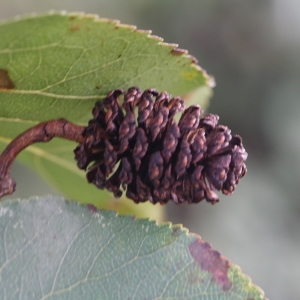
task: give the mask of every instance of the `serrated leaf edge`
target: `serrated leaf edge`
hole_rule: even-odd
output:
[[[177,235],[185,234],[183,235],[193,238],[192,243],[197,241],[206,247],[207,247],[208,252],[212,253],[217,256],[220,256],[221,261],[229,264],[230,269],[234,268],[238,272],[239,276],[243,278],[244,282],[247,282],[247,287],[250,289],[257,289],[260,293],[263,298],[260,299],[265,300],[269,300],[266,298],[264,298],[264,291],[258,286],[254,284],[249,276],[243,273],[241,267],[235,264],[231,263],[229,259],[225,257],[218,251],[213,249],[211,244],[207,242],[203,241],[200,235],[195,233],[190,233],[188,228],[185,227],[181,224],[174,224],[168,221],[159,223],[155,220],[147,218],[137,219],[131,215],[119,215],[116,211],[104,209],[99,209],[92,204],[80,203],[78,201],[66,199],[60,196],[53,196],[49,194],[44,196],[33,196],[27,199],[16,198],[14,199],[7,199],[0,202],[0,208],[6,203],[11,201],[21,203],[33,201],[38,201],[46,197],[50,199],[50,200],[54,198],[66,203],[73,203],[77,205],[77,207],[83,207],[87,209],[92,213],[107,212],[114,217],[130,218],[134,221],[141,222],[145,221],[149,222],[149,225],[158,227],[159,228],[168,227],[170,230],[170,234],[172,234],[171,231],[176,232],[176,236]]]
[[[247,282],[247,286],[249,289],[254,288],[260,292],[262,296],[261,300],[269,300],[266,298],[264,298],[264,291],[258,286],[253,283],[251,277],[243,273],[241,267],[238,265],[231,263],[229,259],[221,254],[220,252],[214,249],[210,243],[203,241],[200,235],[195,233],[191,233],[188,228],[184,227],[183,224],[174,224],[169,221],[159,223],[155,220],[147,218],[136,219],[133,215],[122,215],[122,217],[128,217],[133,219],[133,221],[148,221],[150,224],[159,228],[167,227],[171,230],[175,230],[178,235],[183,234],[187,236],[195,239],[195,241],[200,241],[203,245],[205,244],[209,249],[208,251],[218,255],[223,262],[227,262],[229,264],[229,268],[235,268],[240,276]],[[110,210],[102,209],[98,209],[93,205],[76,202],[80,205],[88,208],[91,212],[112,211]],[[117,212],[113,211],[116,218],[120,215]],[[66,201],[71,201],[69,200],[63,200]]]
[[[102,18],[95,14],[87,14],[83,12],[76,12],[58,11],[52,10],[46,13],[34,13],[22,16],[18,15],[11,19],[0,20],[0,25],[12,22],[46,16],[52,15],[56,15],[72,17],[73,16],[78,18],[87,19],[91,19],[95,22],[106,23],[112,23],[117,28],[126,28],[134,32],[138,33],[145,34],[148,38],[157,40],[159,45],[170,47],[171,51],[170,52],[171,55],[178,55],[190,60],[191,66],[201,73],[205,79],[206,85],[211,88],[215,87],[215,82],[214,78],[207,73],[206,70],[199,66],[196,58],[189,54],[188,55],[188,50],[178,48],[178,44],[162,42],[165,40],[158,36],[150,34],[153,32],[150,30],[143,30],[137,29],[137,27],[133,25],[123,24],[118,20],[114,19]]]

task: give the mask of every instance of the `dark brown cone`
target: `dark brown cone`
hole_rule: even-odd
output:
[[[213,204],[220,201],[215,191],[221,191],[225,194],[231,194],[234,190],[236,185],[246,172],[245,160],[247,156],[240,137],[231,135],[230,131],[226,126],[218,125],[219,116],[208,114],[200,119],[202,111],[199,106],[194,105],[184,110],[184,101],[178,97],[170,99],[170,95],[165,92],[159,93],[153,89],[149,89],[142,92],[139,88],[133,87],[126,92],[122,90],[111,91],[104,100],[97,102],[93,112],[94,118],[90,121],[83,134],[85,141],[74,150],[79,169],[87,169],[87,180],[102,189],[106,188],[112,192],[116,198],[122,196],[122,189],[126,191],[126,195],[137,203],[147,201],[164,204],[171,200],[179,204],[184,202],[195,203],[205,199]],[[174,119],[175,114],[180,111],[184,111],[178,123]],[[119,98],[124,93],[124,100],[121,107]],[[134,114],[137,107],[137,116]]]

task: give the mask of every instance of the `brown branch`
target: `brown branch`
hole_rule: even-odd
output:
[[[16,183],[10,176],[10,172],[11,166],[17,155],[23,150],[34,143],[39,142],[46,142],[50,141],[54,137],[58,137],[73,141],[79,142],[79,143],[84,141],[83,132],[85,128],[84,126],[81,126],[71,123],[64,119],[59,119],[40,123],[37,125],[27,130],[15,138],[6,148],[3,152],[0,157],[0,198],[6,195],[12,194],[15,190]]]

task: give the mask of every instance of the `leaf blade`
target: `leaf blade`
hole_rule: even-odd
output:
[[[95,100],[101,98],[111,90],[117,88],[127,88],[133,85],[138,85],[143,89],[154,87],[160,90],[167,90],[175,95],[182,95],[200,86],[210,85],[210,77],[194,63],[187,54],[172,55],[176,45],[162,43],[160,39],[149,35],[149,32],[136,31],[132,26],[121,25],[115,21],[110,21],[77,15],[66,15],[55,14],[33,18],[27,18],[14,22],[3,23],[0,27],[0,33],[4,38],[0,45],[0,65],[2,69],[7,69],[15,85],[15,89],[7,89],[0,91],[2,99],[0,106],[2,111],[11,99],[21,108],[19,116],[14,113],[14,117],[40,121],[45,118],[43,114],[45,109],[50,118],[56,118],[59,111],[71,121],[87,121],[87,116]],[[72,101],[72,106],[81,111],[82,119],[69,110],[71,104],[64,104],[64,101]],[[36,107],[37,101],[43,102],[43,111]],[[30,110],[24,112],[24,102],[28,102]],[[19,28],[25,33],[25,38],[20,38]]]
[[[118,216],[111,211],[97,211],[91,206],[82,206],[72,201],[67,203],[60,198],[48,196],[40,199],[5,201],[0,204],[0,234],[1,238],[0,271],[2,276],[0,293],[14,296],[9,299],[63,299],[67,298],[104,299],[208,299],[263,299],[263,292],[251,283],[249,279],[242,274],[237,266],[231,264],[197,236],[188,234],[181,226],[166,224],[157,225],[154,221],[136,220],[128,216]],[[191,252],[191,245],[196,245],[203,251],[196,258]],[[15,291],[19,291],[19,295],[13,295]]]

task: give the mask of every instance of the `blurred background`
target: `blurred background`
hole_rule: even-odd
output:
[[[123,23],[136,25],[140,29],[151,29],[154,35],[162,36],[166,42],[176,43],[198,59],[200,65],[215,77],[217,84],[208,111],[220,115],[220,123],[229,126],[234,134],[240,134],[249,156],[247,161],[248,173],[241,181],[235,193],[231,197],[222,196],[219,204],[212,206],[204,202],[194,206],[176,206],[171,203],[167,205],[167,219],[175,223],[181,223],[191,231],[199,234],[234,263],[240,265],[243,272],[251,277],[254,283],[263,289],[269,299],[300,299],[300,203],[299,199],[300,187],[300,140],[299,136],[300,124],[300,2],[296,0],[257,0],[247,1],[229,0],[225,1],[209,0],[196,1],[164,0],[147,1],[143,0],[58,0],[47,1],[29,0],[0,0],[0,19],[8,19],[18,15],[54,10],[80,11],[97,14],[106,18],[118,19]],[[20,165],[16,164],[13,170],[13,176],[18,182],[18,192],[14,196],[23,198],[35,194],[43,194],[55,191],[31,172]]]

